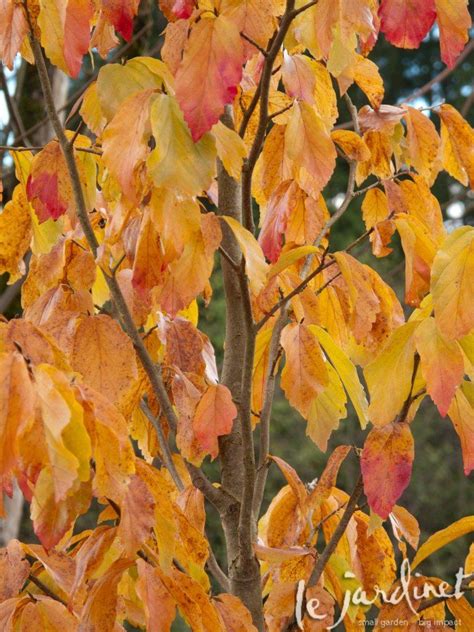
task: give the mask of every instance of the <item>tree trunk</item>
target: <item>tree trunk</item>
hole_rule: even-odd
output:
[[[263,622],[260,569],[256,559],[242,560],[239,549],[239,523],[240,505],[244,483],[242,436],[240,415],[234,423],[232,434],[220,437],[221,482],[224,489],[237,499],[221,517],[225,537],[231,592],[240,598],[252,614],[253,621],[258,630],[263,631]],[[230,389],[239,410],[241,396],[242,376],[245,359],[246,335],[246,327],[241,287],[234,266],[222,256],[221,262],[226,302],[226,325],[222,383]],[[221,163],[218,165],[218,208],[221,215],[231,216],[241,223],[242,217],[240,184],[227,174]],[[222,245],[234,262],[240,264],[242,257],[239,247],[228,226],[224,224]],[[233,129],[232,112],[228,107],[222,121]]]

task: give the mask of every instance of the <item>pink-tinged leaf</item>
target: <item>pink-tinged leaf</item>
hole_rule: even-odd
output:
[[[22,42],[28,32],[28,27],[23,6],[15,0],[0,0],[0,58],[5,65],[11,70],[13,69],[13,62],[15,57],[21,46]]]
[[[159,5],[161,10],[168,20],[172,22],[178,19],[186,19],[190,17],[196,6],[195,0],[160,0]]]
[[[89,49],[90,37],[90,22],[94,13],[94,8],[91,0],[69,0],[67,6],[64,28],[64,58],[68,69],[72,77],[77,77],[80,71],[82,64],[82,59]]]
[[[123,36],[125,40],[129,41],[133,32],[133,19],[138,10],[139,0],[102,0],[102,11],[107,21],[114,26],[115,30]]]
[[[65,162],[59,143],[52,141],[40,152],[34,157],[26,188],[27,196],[35,211],[41,223],[51,218],[56,220],[68,210],[72,199],[72,189]]]
[[[382,427],[373,428],[367,437],[364,446],[361,459],[361,467],[364,483],[364,489],[369,505],[374,512],[384,519],[386,519],[410,481],[414,456],[414,441],[409,425],[405,422],[393,422]]]
[[[461,445],[463,457],[464,468],[464,472],[467,477],[474,468],[474,386],[472,382],[465,381],[457,391],[449,409],[449,416],[458,435]]]
[[[433,25],[436,17],[435,6],[435,0],[382,0],[379,11],[379,15],[381,19],[381,30],[392,44],[398,47],[413,49],[418,47]]]
[[[467,0],[435,0],[439,31],[439,40],[441,48],[441,58],[448,67],[452,68],[469,38],[469,29],[472,23],[469,13],[468,4]]]
[[[267,259],[273,263],[277,261],[281,251],[283,242],[283,238],[287,225],[288,216],[290,211],[288,201],[292,188],[298,185],[288,179],[279,186],[270,199],[265,215],[261,231],[258,240]]]
[[[228,388],[220,384],[210,385],[197,405],[193,421],[193,426],[195,439],[202,449],[210,453],[213,459],[218,455],[218,446],[217,437],[231,433],[233,422],[237,415],[237,411]]]
[[[422,372],[427,384],[427,391],[437,406],[440,414],[444,417],[447,413],[457,388],[461,384],[464,374],[464,362],[461,349],[457,342],[446,340],[438,330],[434,318],[427,318],[421,322],[416,331],[415,336],[417,350],[420,355]]]
[[[216,18],[202,18],[193,28],[184,51],[184,55],[176,75],[176,97],[189,127],[194,141],[198,141],[219,119],[224,110],[224,106],[232,102],[235,96],[242,74],[243,50],[238,27],[222,14]]]

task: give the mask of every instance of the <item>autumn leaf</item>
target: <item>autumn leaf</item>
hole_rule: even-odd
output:
[[[94,9],[93,3],[89,0],[84,1],[74,0],[67,2],[52,0],[42,0],[38,21],[41,31],[41,41],[49,58],[56,65],[72,77],[78,77],[82,64],[82,59],[89,48],[91,25]]]
[[[144,162],[149,152],[148,141],[151,134],[150,120],[150,111],[153,92],[151,89],[131,95],[121,103],[114,117],[107,126],[103,136],[103,161],[119,182],[125,195],[132,200],[136,200],[137,188],[137,172]],[[134,124],[129,124],[132,119]]]
[[[436,170],[437,162],[441,141],[434,125],[430,119],[416,109],[408,106],[404,119],[407,125],[407,152],[410,163],[427,182],[431,183],[436,175]]]
[[[25,582],[30,572],[30,566],[26,558],[19,541],[12,538],[5,548],[0,549],[0,603],[18,594]]]
[[[160,632],[166,624],[169,630],[176,615],[176,605],[173,598],[161,581],[159,575],[152,567],[140,558],[137,562],[137,566],[139,577],[137,584],[137,591],[143,602],[148,632]]]
[[[440,549],[456,539],[474,531],[474,516],[467,516],[454,522],[444,529],[438,531],[429,537],[419,548],[414,558],[411,563],[411,567],[413,570],[428,557]]]
[[[472,23],[468,8],[468,4],[467,0],[435,0],[435,4],[440,35],[441,58],[448,67],[452,68],[463,49],[469,38],[469,29]]]
[[[367,383],[370,396],[369,417],[373,424],[377,426],[384,426],[393,420],[400,411],[410,392],[414,364],[415,344],[414,336],[418,323],[409,322],[395,330],[384,349],[375,359],[364,368],[364,375]]]
[[[193,141],[197,142],[216,123],[223,112],[225,105],[232,102],[237,90],[237,86],[241,79],[243,54],[239,31],[235,23],[222,14],[217,17],[206,15],[193,27],[184,51],[183,59],[176,73],[176,97],[192,135]]]
[[[72,207],[72,189],[63,155],[59,144],[52,140],[43,150],[36,155],[33,161],[26,189],[28,198],[41,223],[50,218],[57,219]]]
[[[286,326],[281,335],[281,343],[286,355],[286,362],[282,374],[281,385],[289,402],[305,417],[314,398],[321,393],[328,382],[328,373],[317,337],[306,325],[294,323]]]
[[[29,247],[32,236],[32,221],[29,206],[24,192],[20,187],[16,187],[12,198],[6,205],[0,215],[0,273],[8,272],[10,276],[8,282],[12,283],[25,273],[26,269],[23,259]]]
[[[27,20],[22,7],[12,0],[1,0],[0,5],[0,13],[2,16],[2,20],[0,24],[0,58],[7,67],[12,71],[14,59],[22,44],[28,30]]]
[[[414,454],[414,442],[409,425],[404,422],[393,422],[381,428],[377,427],[371,430],[365,442],[361,458],[361,466],[364,482],[364,489],[370,506],[381,518],[386,519],[410,481]]]
[[[469,333],[474,326],[474,308],[470,300],[473,290],[474,277],[473,273],[474,265],[474,229],[469,226],[464,226],[452,232],[436,255],[433,264],[431,278],[431,288],[436,322],[440,331],[448,340],[457,339]]]
[[[163,94],[159,94],[154,101],[151,110],[151,126],[156,145],[147,159],[147,165],[156,186],[168,186],[189,195],[198,195],[210,185],[215,168],[214,160],[216,153],[215,144],[211,135],[200,135],[199,139],[195,144],[184,121],[183,116],[176,101],[173,97]]]
[[[73,368],[82,374],[85,383],[98,390],[113,402],[118,402],[122,394],[126,391],[137,376],[137,369],[134,350],[131,341],[116,322],[106,315],[86,316],[78,322],[71,345],[70,357]]]
[[[263,288],[266,278],[268,266],[266,263],[262,250],[259,244],[255,239],[253,235],[236,220],[229,216],[223,216],[224,220],[231,229],[242,251],[245,261],[246,272],[249,278],[251,288],[257,294]]]
[[[296,102],[293,106],[290,119],[286,129],[285,140],[285,148],[288,158],[294,162],[293,171],[296,182],[310,195],[317,197],[325,186],[332,174],[335,166],[336,152],[334,144],[321,118],[311,106],[304,102]]]
[[[356,368],[351,361],[337,345],[328,333],[320,327],[315,325],[310,325],[310,329],[316,334],[320,343],[339,376],[351,400],[357,414],[361,427],[365,429],[368,419],[368,406],[366,397],[358,376]]]
[[[441,134],[443,167],[449,174],[461,182],[465,186],[469,183],[470,188],[474,188],[474,158],[472,150],[474,138],[474,130],[458,111],[448,104],[444,104],[440,107],[439,114],[441,121]]]
[[[138,10],[139,0],[101,0],[102,10],[105,18],[127,41],[131,39],[133,28],[133,19]]]
[[[219,450],[217,440],[219,436],[225,435],[231,432],[233,423],[237,415],[237,410],[232,400],[230,392],[225,386],[218,384],[214,385],[210,385],[197,405],[194,416],[193,423],[193,427],[196,440],[202,449],[210,454],[212,458],[216,457]]]
[[[382,0],[380,6],[379,13],[381,20],[381,30],[393,45],[403,48],[417,48],[433,25],[436,17],[435,0],[427,0],[421,4],[415,0]]]
[[[421,370],[427,384],[426,389],[437,406],[441,416],[446,416],[456,390],[461,383],[464,375],[464,361],[460,346],[454,341],[446,341],[437,329],[435,319],[427,318],[420,323],[415,333],[416,347],[420,356]]]
[[[472,387],[472,383],[465,381],[457,390],[449,408],[448,413],[458,436],[460,441],[463,455],[464,471],[467,476],[474,468],[474,391]]]

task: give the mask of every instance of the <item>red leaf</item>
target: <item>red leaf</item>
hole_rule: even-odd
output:
[[[381,30],[392,44],[398,47],[414,49],[418,47],[423,39],[432,27],[436,17],[434,0],[382,0],[379,10],[379,15],[381,19]]]
[[[361,467],[364,483],[364,489],[371,509],[385,520],[410,481],[414,456],[414,441],[409,425],[404,422],[393,422],[382,427],[374,427],[365,441],[361,459]]]

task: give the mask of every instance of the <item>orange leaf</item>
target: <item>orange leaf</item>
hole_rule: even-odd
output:
[[[9,69],[13,71],[13,65],[14,59],[21,46],[24,39],[28,31],[28,25],[23,7],[14,0],[0,0],[0,14],[2,18],[0,21],[0,58]]]
[[[448,412],[449,415],[460,440],[463,455],[464,469],[465,474],[468,475],[474,468],[474,392],[472,383],[466,381],[457,390]]]
[[[196,440],[202,449],[210,454],[212,458],[216,457],[219,451],[217,437],[231,433],[233,423],[237,415],[237,410],[232,400],[231,394],[227,387],[220,384],[215,385],[210,385],[199,402],[196,408],[193,421],[193,427]]]
[[[75,331],[70,356],[73,368],[82,374],[85,383],[98,390],[113,402],[118,402],[122,394],[127,390],[138,375],[134,349],[130,340],[120,327],[118,323],[107,315],[86,316],[79,321]]]
[[[0,603],[12,597],[17,596],[24,584],[30,572],[30,566],[18,540],[12,539],[5,548],[0,549]]]
[[[182,61],[176,75],[176,97],[190,129],[194,142],[198,141],[219,119],[224,110],[224,106],[233,101],[242,75],[242,62],[243,58],[242,45],[238,27],[222,13],[217,18],[206,15],[195,24],[185,47]]]
[[[176,615],[176,605],[173,598],[161,581],[159,575],[152,566],[141,559],[137,560],[137,566],[139,578],[136,585],[137,593],[142,601],[145,612],[146,622],[148,632],[161,632],[167,629],[171,629],[171,625]]]
[[[444,417],[447,413],[457,388],[461,384],[464,374],[464,362],[461,349],[457,342],[445,340],[438,330],[436,324],[435,319],[430,317],[420,323],[415,333],[416,347],[420,357],[422,372],[427,384],[427,391],[439,409],[440,414]]]
[[[435,4],[440,35],[441,57],[448,67],[452,68],[469,38],[469,29],[472,23],[468,7],[468,0],[435,0]]]
[[[333,142],[322,119],[310,105],[304,102],[295,102],[286,130],[285,143],[285,150],[289,159],[294,161],[293,171],[296,182],[310,195],[317,198],[329,180],[335,168],[336,150]]]
[[[323,391],[328,382],[328,373],[317,336],[306,325],[293,323],[286,326],[281,334],[281,343],[286,355],[286,362],[282,373],[281,382],[282,387],[288,400],[303,416],[307,415],[311,403],[316,396]]]
[[[410,481],[414,454],[414,441],[409,425],[404,422],[393,422],[381,428],[374,428],[369,434],[365,442],[361,458],[361,466],[364,482],[364,489],[370,506],[381,518],[386,519]]]

